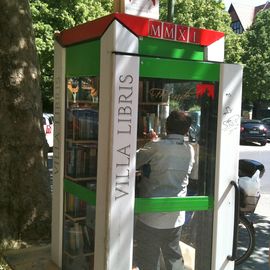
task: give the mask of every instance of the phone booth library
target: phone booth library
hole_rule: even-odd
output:
[[[134,230],[138,215],[185,211],[185,224],[183,225],[180,244],[184,260],[190,269],[203,270],[235,269],[232,258],[234,233],[235,192],[231,181],[237,181],[238,163],[237,149],[239,142],[241,107],[242,68],[238,65],[224,63],[224,34],[216,31],[189,27],[121,13],[114,13],[99,19],[85,23],[57,34],[55,38],[55,71],[54,106],[55,122],[52,227],[52,260],[62,269],[127,270],[132,269],[134,262],[133,255],[137,245]],[[154,131],[157,136],[153,139],[158,141],[166,135],[166,120],[171,110],[183,110],[192,117],[192,124],[185,138],[194,148],[195,162],[187,188],[187,197],[139,196],[138,190],[143,172],[136,167],[136,152],[150,140],[149,134]],[[165,269],[161,255],[160,260],[161,269]]]

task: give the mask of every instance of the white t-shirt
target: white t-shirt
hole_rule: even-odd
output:
[[[143,174],[142,179],[139,185],[139,197],[143,197],[147,198],[152,197],[185,197],[187,192],[188,176],[191,172],[194,161],[194,149],[189,143],[184,141],[184,136],[176,134],[169,134],[167,137],[158,141],[153,141],[148,143],[141,149],[137,153],[136,167],[140,169],[143,165],[148,164],[146,170]],[[138,215],[140,221],[151,227],[162,229],[175,228],[183,225],[185,221],[185,214],[184,210],[179,212],[147,213]]]

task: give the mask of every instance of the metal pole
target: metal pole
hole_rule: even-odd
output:
[[[168,0],[168,3],[167,8],[168,6],[167,20],[168,22],[172,22],[173,20],[174,14],[174,10],[175,0]]]

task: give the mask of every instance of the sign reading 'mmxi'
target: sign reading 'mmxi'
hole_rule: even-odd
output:
[[[200,37],[201,29],[196,28],[192,27],[184,26],[171,23],[158,21],[150,20],[149,23],[149,36],[151,37],[170,40],[175,40],[175,41],[191,43],[200,44]]]

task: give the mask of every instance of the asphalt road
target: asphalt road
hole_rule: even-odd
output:
[[[244,262],[240,265],[235,267],[235,270],[269,270],[268,257],[270,237],[270,142],[265,146],[251,145],[240,146],[240,158],[245,159],[253,159],[258,161],[264,164],[266,170],[264,175],[261,180],[261,197],[258,204],[254,214],[251,215],[250,218],[253,222],[255,229],[256,239],[256,243],[254,253]]]

